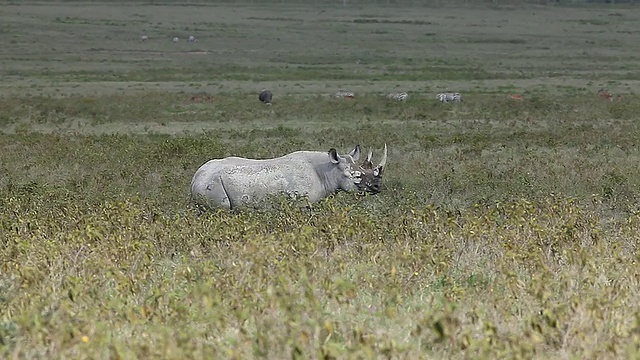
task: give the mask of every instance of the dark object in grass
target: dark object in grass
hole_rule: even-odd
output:
[[[263,89],[260,93],[259,96],[259,100],[264,103],[268,105],[271,105],[272,97],[272,93],[271,91],[267,89]]]

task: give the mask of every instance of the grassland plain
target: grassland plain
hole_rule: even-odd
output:
[[[458,359],[535,358],[539,359],[638,358],[640,341],[638,244],[640,240],[639,171],[640,12],[633,7],[488,6],[427,4],[423,5],[196,4],[182,5],[121,2],[0,2],[0,220],[0,358],[182,359],[189,358],[427,358]],[[387,142],[389,158],[384,191],[374,197],[340,193],[303,212],[292,202],[275,203],[272,210],[235,213],[218,211],[198,217],[188,203],[188,185],[195,170],[208,159],[225,156],[270,157],[301,149],[349,149],[357,143],[379,149]],[[463,92],[462,104],[437,104],[434,94],[443,90]],[[256,100],[262,86],[274,90],[274,105],[266,108]],[[407,103],[390,102],[379,95],[391,91],[409,91]],[[624,96],[621,101],[605,102],[595,94],[600,87]],[[328,95],[340,89],[356,91],[356,99],[340,101]],[[521,103],[507,97],[514,92],[525,95]],[[198,43],[184,41],[195,34]]]

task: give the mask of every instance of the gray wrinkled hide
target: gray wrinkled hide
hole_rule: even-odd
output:
[[[333,163],[329,152],[299,151],[277,158],[258,160],[235,157],[210,160],[199,168],[193,176],[191,184],[191,199],[200,207],[234,209],[259,202],[269,195],[290,194],[306,196],[310,202],[316,202],[339,190],[356,191],[357,187],[354,182],[352,172],[360,152],[359,145],[348,155],[338,155]]]

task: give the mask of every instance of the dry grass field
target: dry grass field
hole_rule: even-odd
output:
[[[633,6],[473,5],[427,2],[423,5],[383,4],[257,4],[93,2],[1,2],[0,7],[0,280],[0,358],[69,359],[372,359],[631,359],[640,356],[640,272],[638,248],[640,241],[640,103],[640,11]],[[199,216],[189,202],[189,183],[196,169],[207,160],[233,155],[266,159],[300,149],[349,151],[357,143],[379,155],[385,142],[390,149],[383,192],[373,196],[339,193],[305,210],[283,199],[268,210],[235,212],[215,211]],[[460,91],[463,103],[439,103],[434,96],[441,91]],[[265,86],[274,92],[273,107],[259,103],[256,95]],[[408,91],[407,102],[394,102],[381,96],[392,91]],[[337,90],[355,91],[354,100],[331,97]],[[613,95],[613,102],[597,95],[601,87]]]

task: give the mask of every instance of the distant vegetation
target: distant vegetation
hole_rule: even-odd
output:
[[[405,6],[421,6],[482,5],[492,4],[495,5],[571,5],[594,4],[605,4],[609,5],[624,4],[636,4],[638,0],[449,0],[445,1],[441,0],[337,0],[327,3],[318,3],[317,1],[305,0],[196,0],[180,1],[166,0],[154,2],[154,5],[174,5],[185,6],[219,4],[248,4],[252,5],[269,4],[288,4],[321,5],[331,6],[338,5],[382,5]],[[133,1],[127,0],[85,0],[84,3],[115,3],[144,4],[149,1],[144,0]],[[71,3],[78,2],[77,0],[54,0],[59,3]]]

